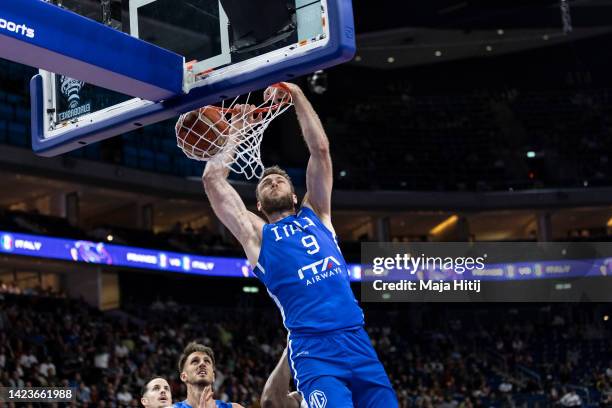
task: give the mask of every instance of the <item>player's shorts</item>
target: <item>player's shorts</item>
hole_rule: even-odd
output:
[[[289,363],[296,387],[303,396],[309,408],[394,408],[398,407],[396,395],[382,365],[379,360],[367,334],[363,328],[333,332],[325,335],[289,336]]]

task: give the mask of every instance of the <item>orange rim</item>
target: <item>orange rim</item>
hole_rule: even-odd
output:
[[[281,101],[281,102],[268,107],[257,108],[253,112],[257,114],[260,113],[265,113],[279,108],[284,105],[288,104],[289,102],[285,100]],[[222,112],[223,113],[239,113],[239,109],[229,108],[223,108],[218,106],[210,105],[206,108],[212,108]],[[284,90],[288,93],[290,98],[290,90],[283,82],[271,85],[271,87],[279,88]],[[204,109],[203,107],[199,109]]]

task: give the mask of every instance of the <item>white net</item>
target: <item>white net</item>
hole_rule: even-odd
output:
[[[220,162],[235,173],[244,175],[247,179],[260,178],[264,168],[261,158],[260,148],[263,134],[273,119],[280,115],[292,106],[291,96],[288,90],[280,85],[276,85],[267,89],[264,98],[264,102],[258,105],[249,105],[250,93],[242,105],[238,103],[241,97],[237,97],[228,104],[223,103],[221,107],[213,106],[207,106],[180,116],[175,127],[178,147],[191,159],[202,161]]]

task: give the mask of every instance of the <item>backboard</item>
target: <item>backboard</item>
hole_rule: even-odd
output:
[[[355,48],[351,1],[345,0],[62,0],[61,7],[147,42],[152,47],[161,47],[182,56],[182,89],[176,95],[159,100],[147,100],[104,89],[66,75],[41,70],[31,81],[32,107],[32,142],[34,152],[44,156],[53,156],[153,123],[164,120],[204,105],[213,103],[343,62],[352,58]]]

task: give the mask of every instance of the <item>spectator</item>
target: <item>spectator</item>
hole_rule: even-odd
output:
[[[43,359],[43,363],[39,365],[39,370],[40,374],[46,378],[50,378],[55,376],[56,372],[56,368],[54,364],[50,362],[48,357],[46,355]]]
[[[116,399],[120,404],[125,405],[129,404],[132,400],[133,399],[132,394],[128,391],[128,386],[124,384],[121,388],[121,391],[117,393]]]
[[[28,350],[21,355],[19,359],[19,361],[20,365],[26,368],[30,368],[33,364],[37,364],[38,360],[31,350],[28,349]]]

